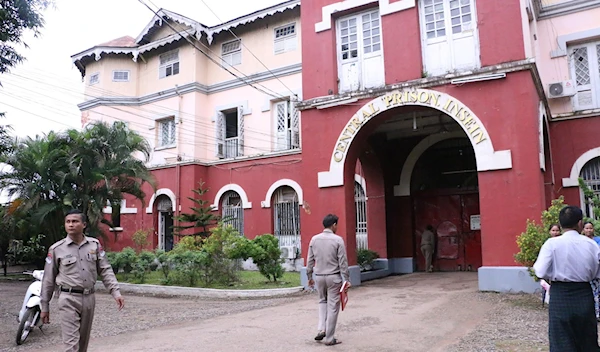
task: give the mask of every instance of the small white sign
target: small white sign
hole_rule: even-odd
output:
[[[481,224],[480,215],[474,215],[470,216],[470,229],[473,230],[480,230],[481,228]]]

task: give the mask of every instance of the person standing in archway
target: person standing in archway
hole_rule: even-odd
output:
[[[536,276],[547,281],[552,280],[552,295],[549,305],[549,332],[550,352],[571,351],[600,351],[598,343],[597,326],[592,288],[590,283],[593,279],[600,278],[600,249],[594,240],[580,234],[582,227],[583,214],[580,208],[573,206],[566,206],[559,212],[559,222],[564,231],[563,235],[548,239],[542,246],[537,259],[533,266]]]
[[[422,254],[425,259],[425,269],[428,273],[433,271],[432,259],[435,248],[435,239],[434,230],[432,225],[427,225],[426,230],[422,233],[421,238],[421,246],[420,246]]]

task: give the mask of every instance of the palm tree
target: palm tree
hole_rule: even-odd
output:
[[[46,136],[21,141],[16,149],[1,161],[11,166],[12,170],[0,173],[0,186],[8,191],[10,196],[20,198],[22,210],[32,210],[32,220],[42,228],[51,241],[64,237],[63,222],[64,212],[70,208],[78,208],[88,216],[88,233],[93,236],[101,236],[102,232],[99,227],[99,223],[104,223],[112,227],[112,221],[103,218],[102,209],[108,204],[113,205],[113,210],[118,212],[120,203],[126,194],[132,195],[144,204],[145,195],[142,190],[143,184],[147,182],[155,189],[155,183],[150,171],[144,166],[150,155],[150,147],[146,140],[131,130],[123,122],[116,122],[112,125],[102,122],[90,124],[84,131],[69,130],[61,134],[50,133]]]

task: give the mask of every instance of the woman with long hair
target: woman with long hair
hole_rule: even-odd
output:
[[[551,237],[556,237],[561,235],[561,229],[559,224],[555,223],[553,224],[551,224],[548,230]]]

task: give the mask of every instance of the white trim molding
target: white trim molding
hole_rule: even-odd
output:
[[[399,0],[391,3],[390,0],[347,0],[324,6],[322,9],[322,21],[315,24],[315,32],[319,32],[329,30],[331,29],[332,15],[333,14],[340,11],[344,11],[373,3],[378,2],[380,14],[382,16],[415,7],[416,5],[416,0]]]
[[[233,191],[237,193],[241,198],[242,204],[243,209],[251,209],[253,204],[249,201],[246,193],[242,187],[236,184],[227,184],[222,187],[216,194],[214,202],[211,206],[213,211],[217,211],[219,208],[220,201],[222,197],[225,193],[229,191]]]
[[[176,196],[174,192],[167,188],[161,188],[154,193],[151,198],[148,206],[146,209],[146,214],[151,214],[153,211],[153,206],[155,201],[157,197],[161,195],[165,195],[167,196],[171,199],[172,203],[172,209],[174,213],[176,210]]]
[[[295,190],[298,197],[299,205],[303,205],[303,191],[300,185],[296,181],[289,179],[280,179],[271,185],[271,186],[267,192],[265,200],[261,202],[261,208],[271,208],[271,202],[273,194],[278,188],[284,186],[288,186]]]
[[[581,171],[587,162],[597,157],[600,157],[600,147],[598,147],[587,151],[584,153],[576,160],[571,169],[570,176],[567,178],[563,178],[562,181],[563,187],[579,187],[579,181],[578,181]]]
[[[131,208],[127,208],[125,199],[121,199],[121,207],[120,214],[137,214],[138,210],[136,207]],[[108,204],[107,206],[103,208],[103,213],[106,214],[111,214],[112,212],[112,207]]]
[[[587,39],[594,38],[600,36],[600,27],[597,27],[583,31],[562,35],[558,36],[556,40],[557,44],[557,49],[550,52],[551,58],[556,58],[560,57],[567,56],[567,44],[569,43],[582,41]]]
[[[362,188],[365,194],[365,198],[367,198],[367,193],[366,182],[365,178],[360,175],[356,174],[355,175],[355,182],[356,182],[361,185]]]
[[[329,170],[318,173],[318,188],[342,186],[344,182],[344,166],[348,151],[354,139],[361,129],[369,120],[386,111],[404,106],[422,106],[438,110],[454,119],[461,127],[468,137],[474,149],[478,171],[512,169],[512,158],[510,150],[495,151],[493,146],[491,137],[481,120],[461,101],[445,93],[433,90],[423,89],[407,89],[389,92],[368,102],[350,117],[346,126],[342,129],[333,149],[331,156]]]
[[[437,143],[445,140],[454,138],[467,137],[463,132],[459,131],[448,133],[442,133],[430,135],[419,142],[412,150],[404,163],[401,173],[399,184],[394,186],[394,196],[410,196],[410,188],[413,171],[417,162],[423,153],[432,146]]]

